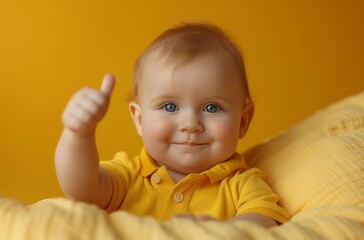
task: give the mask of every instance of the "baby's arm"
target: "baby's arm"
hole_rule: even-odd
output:
[[[113,76],[109,74],[104,77],[100,90],[89,88],[84,88],[77,92],[71,99],[65,109],[62,117],[64,129],[56,149],[55,160],[57,177],[63,191],[66,195],[74,199],[96,204],[102,208],[106,207],[111,195],[111,184],[110,179],[106,172],[101,168],[99,168],[99,158],[95,140],[95,132],[97,124],[106,114],[115,81]]]

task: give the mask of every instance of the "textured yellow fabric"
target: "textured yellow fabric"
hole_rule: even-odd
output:
[[[143,148],[140,155],[131,159],[123,152],[118,153],[113,160],[101,162],[101,166],[108,171],[113,183],[113,191],[112,198],[106,211],[124,210],[139,216],[150,216],[160,220],[169,220],[174,214],[208,215],[220,220],[226,220],[245,213],[258,213],[283,223],[290,219],[285,210],[277,205],[278,198],[263,179],[265,174],[258,168],[246,169],[246,164],[241,155],[236,153],[228,161],[221,163],[202,173],[190,174],[176,184],[170,176],[165,167],[158,167]]]
[[[347,218],[331,214],[310,218],[291,221],[277,227],[266,229],[250,222],[208,222],[198,223],[184,219],[174,219],[170,221],[160,222],[151,218],[137,217],[124,211],[117,211],[109,215],[94,206],[65,199],[53,199],[45,200],[31,206],[26,206],[15,200],[0,198],[0,240],[10,240],[35,239],[39,240],[76,239],[83,240],[116,239],[147,240],[194,239],[198,240],[202,239],[215,240],[227,239],[232,240],[244,239],[251,240],[270,239],[274,240],[311,239],[324,239],[337,240],[341,239],[362,240],[364,236],[364,227],[359,223],[364,221],[364,208],[353,207],[353,213],[358,219]]]
[[[249,165],[261,168],[268,176],[267,181],[280,198],[280,204],[293,216],[306,210],[320,206],[327,205],[334,206],[339,205],[364,207],[364,92],[355,96],[350,97],[317,113],[276,137],[251,149],[245,155]]]
[[[251,222],[227,222],[213,221],[198,223],[185,219],[174,219],[170,221],[160,222],[151,218],[134,216],[122,210],[108,214],[94,206],[65,199],[53,199],[45,200],[31,206],[26,206],[17,201],[0,197],[0,239],[88,239],[228,239],[247,239],[251,240],[262,239],[343,239],[360,240],[364,238],[364,93],[346,99],[329,107],[298,124],[285,132],[253,148],[245,154],[249,165],[259,167],[267,173],[267,180],[280,197],[281,203],[293,217],[289,222],[270,229],[265,229]]]

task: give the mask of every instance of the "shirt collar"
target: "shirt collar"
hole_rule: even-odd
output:
[[[243,157],[239,153],[235,152],[229,159],[224,162],[221,163],[214,166],[210,169],[205,171],[200,174],[206,174],[210,179],[211,183],[215,183],[225,178],[234,172],[238,170],[243,170],[247,168],[247,165]]]
[[[144,147],[141,151],[140,155],[141,165],[141,175],[144,177],[146,177],[150,175],[154,172],[159,168],[154,161],[147,152],[145,148]]]
[[[243,170],[247,168],[247,164],[241,154],[235,152],[228,160],[222,163],[218,164],[214,166],[210,169],[195,175],[204,175],[208,176],[211,182],[214,183],[219,181],[225,178],[232,173],[236,171],[241,169]],[[142,164],[141,170],[141,174],[143,177],[147,177],[157,170],[159,168],[154,161],[147,152],[145,148],[143,148],[140,154],[141,166]]]

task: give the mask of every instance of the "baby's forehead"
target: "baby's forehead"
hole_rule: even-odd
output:
[[[218,56],[212,55],[202,55],[188,61],[170,61],[156,57],[148,59],[145,63],[144,69],[139,83],[139,87],[150,86],[154,88],[158,85],[174,86],[183,89],[185,84],[190,83],[188,84],[194,83],[190,86],[196,86],[200,88],[212,87],[213,86],[221,89],[225,89],[226,85],[232,85],[238,88],[243,88],[242,82],[237,72],[231,66],[226,64],[226,61],[221,60]]]
[[[215,67],[220,69],[229,74],[237,72],[235,65],[232,58],[221,52],[216,51],[214,52],[204,52],[196,54],[175,55],[173,54],[164,54],[158,51],[156,51],[149,54],[144,58],[142,70],[153,68],[153,69],[157,68],[161,68],[165,69],[167,68],[174,69],[185,66],[198,61],[202,59],[209,59],[214,61],[205,62],[205,64],[209,64],[214,63]]]

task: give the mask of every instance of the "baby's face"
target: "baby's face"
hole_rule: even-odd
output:
[[[245,98],[240,80],[231,71],[227,71],[214,56],[205,56],[176,67],[163,64],[159,62],[146,64],[139,87],[139,97],[138,102],[141,114],[138,131],[142,137],[146,150],[158,164],[166,166],[169,170],[184,174],[201,172],[228,159],[235,151],[239,138],[244,135],[246,129],[242,129],[242,120],[244,113],[244,102]]]

